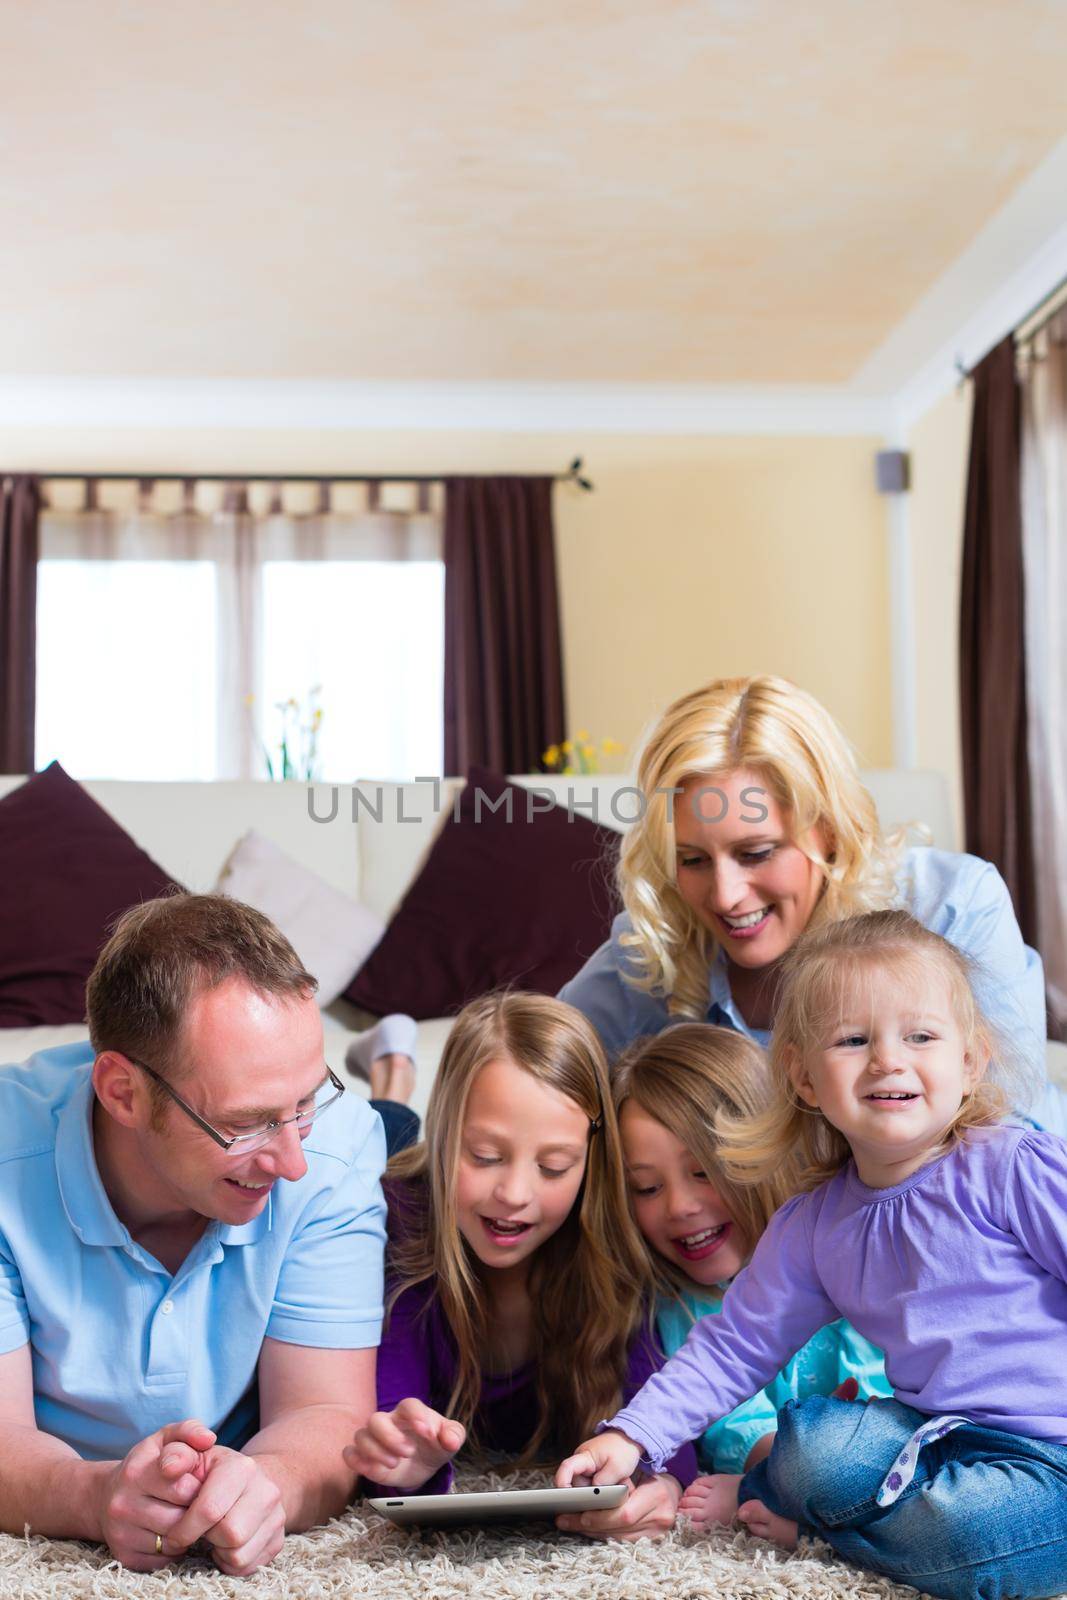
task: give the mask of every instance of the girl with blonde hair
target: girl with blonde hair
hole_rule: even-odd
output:
[[[818,700],[782,678],[763,676],[714,681],[670,705],[649,736],[638,765],[641,813],[622,841],[618,878],[624,909],[609,939],[560,994],[593,1021],[612,1060],[635,1038],[658,1032],[673,1020],[705,1020],[740,1031],[767,1048],[773,1032],[782,961],[805,929],[868,911],[897,905],[978,961],[984,974],[983,1005],[993,1021],[1015,1040],[1027,1065],[1018,1109],[1029,1110],[1040,1124],[1067,1133],[1067,1103],[1047,1082],[1044,985],[1040,957],[1023,942],[1005,884],[993,866],[968,855],[905,845],[901,832],[885,835],[844,733]]]
[[[698,1321],[682,1349],[607,1426],[561,1466],[557,1481],[621,1482],[641,1457],[654,1466],[666,1450],[755,1391],[819,1327],[841,1315],[882,1349],[894,1396],[861,1406],[818,1396],[784,1407],[772,1449],[741,1481],[739,1516],[752,1532],[792,1547],[801,1531],[822,1538],[846,1559],[946,1600],[1059,1596],[1067,1585],[1067,1143],[1055,1135],[1000,1120],[1015,1094],[1004,1068],[1012,1053],[980,1011],[968,958],[903,911],[882,911],[816,928],[797,944],[785,968],[773,1044],[774,1100],[766,1115],[721,1128],[723,1167],[738,1181],[764,1182],[802,1144],[808,1189],[781,1207],[724,1298],[721,1314]]]
[[[391,1160],[385,1183],[389,1212],[387,1320],[378,1359],[378,1410],[344,1453],[349,1466],[385,1492],[439,1492],[451,1484],[451,1459],[466,1439],[482,1455],[516,1457],[523,1463],[550,1459],[633,1393],[661,1362],[643,1302],[645,1275],[642,1245],[628,1215],[618,1130],[603,1053],[594,1030],[581,1014],[553,998],[505,992],[468,1004],[453,1026],[431,1094],[422,1143]],[[642,1485],[628,1513],[600,1512],[582,1530],[633,1538],[669,1528],[682,1490],[695,1473],[695,1458],[689,1446],[672,1455],[661,1474]]]
[[[644,1240],[657,1296],[656,1332],[668,1356],[681,1348],[698,1317],[718,1314],[726,1287],[750,1257],[776,1208],[800,1188],[800,1165],[787,1153],[756,1181],[739,1182],[724,1163],[718,1125],[741,1125],[765,1115],[770,1101],[769,1077],[763,1052],[740,1033],[703,1024],[679,1024],[634,1046],[618,1061],[612,1081],[634,1218]],[[864,1398],[890,1394],[881,1353],[841,1318],[818,1331],[766,1386],[726,1416],[711,1423],[696,1443],[702,1474],[686,1489],[679,1506],[698,1527],[731,1522],[736,1514],[741,1474],[766,1456],[773,1444],[778,1411],[789,1401],[832,1392]]]

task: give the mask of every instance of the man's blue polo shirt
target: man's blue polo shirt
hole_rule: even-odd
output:
[[[31,1344],[37,1425],[91,1459],[121,1459],[135,1443],[169,1422],[197,1416],[235,1446],[248,1434],[256,1406],[255,1373],[263,1338],[333,1350],[372,1347],[380,1342],[383,1289],[384,1206],[379,1181],[386,1153],[380,1120],[363,1099],[347,1094],[316,1121],[304,1145],[309,1170],[299,1182],[277,1181],[262,1213],[243,1226],[211,1222],[175,1276],[138,1245],[113,1211],[96,1166],[92,1137],[91,1046],[75,1044],[39,1053],[22,1066],[0,1070],[0,1354]]]

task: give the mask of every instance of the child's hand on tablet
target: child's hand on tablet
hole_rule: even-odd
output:
[[[640,1480],[620,1507],[559,1516],[556,1520],[558,1527],[594,1538],[634,1541],[641,1538],[659,1538],[669,1532],[675,1524],[682,1491],[681,1485],[671,1474],[658,1474]]]
[[[343,1452],[346,1465],[361,1476],[400,1489],[418,1489],[463,1445],[466,1435],[462,1425],[441,1415],[416,1398],[406,1398],[390,1413],[376,1412],[364,1427],[356,1431],[352,1442]]]
[[[634,1474],[642,1455],[641,1448],[621,1432],[609,1430],[596,1436],[579,1446],[577,1451],[560,1465],[555,1476],[555,1484],[560,1487],[569,1487],[575,1483],[614,1484],[623,1482]]]

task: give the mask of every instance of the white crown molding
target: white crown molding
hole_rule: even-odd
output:
[[[396,431],[461,431],[702,435],[883,435],[890,413],[884,396],[856,396],[840,386],[741,386],[632,384],[389,383],[300,380],[18,378],[0,378],[0,428],[106,427]]]
[[[968,371],[983,355],[1011,331],[1067,277],[1067,227],[1063,197],[1067,192],[1067,137],[1023,183],[919,301],[851,381],[858,392],[892,396],[893,436],[900,441],[915,421],[959,381],[961,367]]]
[[[893,397],[894,421],[898,430],[905,434],[917,419],[956,384],[991,349],[1016,328],[1054,290],[1067,279],[1067,227],[1066,223],[1018,270],[937,351]]]

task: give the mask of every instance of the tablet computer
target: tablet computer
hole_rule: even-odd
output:
[[[428,1495],[399,1495],[370,1499],[369,1503],[376,1511],[398,1524],[476,1524],[493,1521],[552,1520],[559,1514],[612,1509],[621,1504],[629,1492],[627,1484],[580,1487],[490,1491]]]

